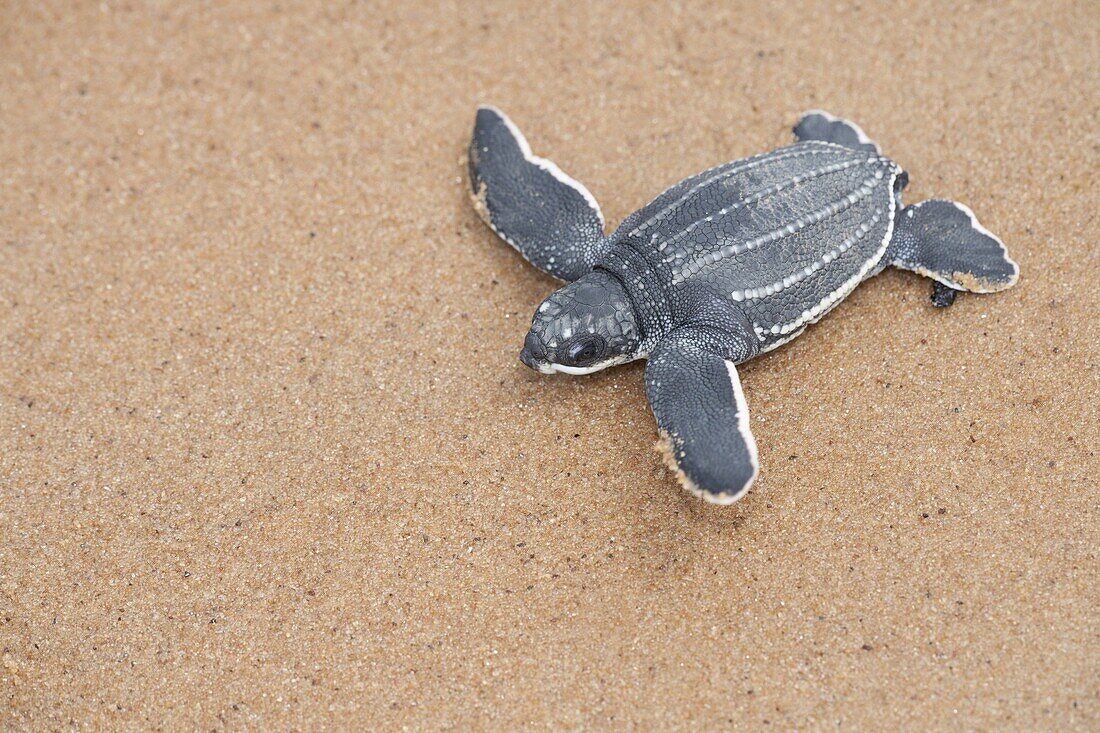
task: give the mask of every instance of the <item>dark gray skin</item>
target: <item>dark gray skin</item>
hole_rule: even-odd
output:
[[[792,340],[846,297],[859,283],[893,265],[934,279],[933,305],[948,307],[958,291],[987,293],[1014,285],[1019,271],[1002,244],[960,203],[936,200],[906,207],[900,201],[908,176],[852,123],[822,112],[807,113],[795,127],[795,145],[718,166],[676,184],[629,217],[609,237],[604,235],[602,214],[589,191],[550,162],[534,156],[517,127],[495,108],[481,107],[468,154],[474,207],[492,228],[541,270],[569,282],[539,305],[519,359],[542,373],[584,374],[639,358],[648,358],[644,381],[661,437],[661,451],[686,488],[710,502],[728,504],[743,495],[758,474],[758,458],[736,365]]]

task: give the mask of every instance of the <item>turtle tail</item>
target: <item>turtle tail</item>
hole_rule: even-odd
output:
[[[916,272],[938,282],[932,301],[938,305],[949,305],[955,291],[989,293],[1007,289],[1017,282],[1020,267],[1010,258],[1003,242],[980,224],[973,212],[963,204],[945,200],[930,200],[902,208],[891,243],[890,261],[894,266]]]

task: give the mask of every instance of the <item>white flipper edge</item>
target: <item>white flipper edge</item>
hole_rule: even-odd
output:
[[[602,226],[606,223],[600,207],[594,195],[581,183],[566,173],[552,161],[533,154],[531,147],[523,134],[515,123],[500,109],[492,105],[482,105],[478,106],[478,110],[487,110],[499,116],[509,130],[527,161],[543,169],[564,184],[572,188],[582,195],[597,215]]]

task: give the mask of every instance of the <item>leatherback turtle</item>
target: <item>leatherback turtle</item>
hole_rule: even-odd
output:
[[[646,357],[645,387],[660,432],[659,446],[686,489],[712,503],[729,504],[743,495],[758,474],[758,458],[736,365],[791,341],[845,298],[860,283],[890,265],[934,279],[933,305],[949,306],[958,290],[988,294],[1014,285],[1020,271],[1003,244],[961,203],[936,199],[904,207],[900,200],[908,175],[853,123],[820,111],[807,112],[794,127],[795,144],[718,166],[676,183],[605,236],[603,215],[592,193],[550,161],[536,156],[514,123],[497,108],[479,107],[468,155],[472,202],[486,223],[536,267],[568,283],[539,305],[519,356],[524,364],[542,373],[583,374]]]

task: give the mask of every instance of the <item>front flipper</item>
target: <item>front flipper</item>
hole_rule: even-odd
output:
[[[475,126],[468,154],[469,172],[473,205],[480,216],[493,230],[539,269],[565,281],[573,281],[589,272],[606,247],[603,216],[594,197],[583,185],[566,174],[552,162],[533,155],[527,142],[518,129],[504,113],[492,107],[482,106],[477,111]]]
[[[881,151],[877,143],[870,139],[859,126],[850,121],[820,110],[814,110],[804,114],[792,131],[799,142],[813,140],[828,142],[859,150],[863,150],[872,155],[881,155]]]
[[[671,470],[676,472],[685,489],[711,503],[728,504],[737,500],[746,492],[756,477],[759,467],[756,444],[749,427],[748,410],[734,362],[723,357],[724,349],[714,343],[714,330],[704,327],[680,329],[664,339],[651,355],[645,370],[646,391],[655,415],[661,440],[658,446]]]

